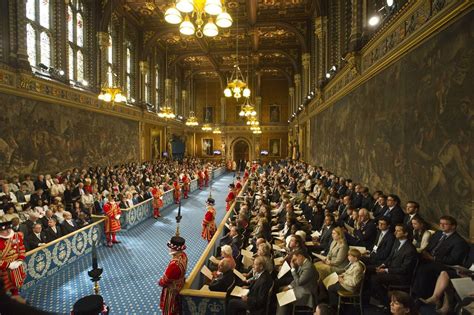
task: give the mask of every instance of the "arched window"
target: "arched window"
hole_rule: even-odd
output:
[[[155,108],[157,108],[158,110],[160,98],[160,88],[159,71],[159,67],[157,64],[155,67]]]
[[[69,3],[67,7],[68,46],[69,59],[68,57],[69,79],[80,82],[84,81],[84,54],[85,56],[84,45],[84,5],[82,0],[69,0]]]
[[[36,67],[41,63],[48,67],[51,66],[52,53],[51,44],[52,43],[50,29],[50,19],[51,5],[50,0],[26,0],[26,35],[28,59],[32,67]]]
[[[133,73],[133,68],[132,49],[131,44],[128,44],[126,50],[126,67],[125,71],[126,79],[126,96],[128,100],[131,100],[133,97],[132,93],[133,87],[134,78]]]
[[[150,72],[147,68],[147,70],[144,77],[145,89],[144,94],[145,102],[150,103],[150,92],[151,88],[150,83],[150,78],[149,72]]]
[[[109,45],[107,48],[107,82],[109,87],[113,86],[114,85],[113,78],[113,69],[112,64],[113,66],[113,38],[111,34],[111,29],[109,24],[108,34],[109,32]]]

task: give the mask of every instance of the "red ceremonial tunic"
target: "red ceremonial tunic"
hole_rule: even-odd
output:
[[[237,180],[236,186],[235,184],[236,188],[235,186],[237,192],[238,192],[242,189],[242,185],[239,180],[238,182]]]
[[[155,188],[152,189],[153,203],[153,207],[154,209],[158,209],[162,207],[163,205],[162,197],[163,193],[160,189],[155,187]]]
[[[207,210],[207,211],[202,222],[202,232],[201,234],[203,239],[210,241],[215,233],[216,232],[215,217],[216,211],[214,207],[208,205]]]
[[[115,218],[116,215],[121,215],[121,210],[118,204],[113,204],[109,202],[104,205],[103,210],[106,216],[105,227],[105,233],[113,233],[117,232],[121,230],[121,227],[120,220]]]
[[[225,201],[226,201],[226,211],[229,211],[231,205],[235,198],[235,195],[233,191],[230,191]]]
[[[206,182],[209,181],[209,173],[207,167],[204,171],[204,178]]]
[[[25,260],[25,252],[26,252],[23,240],[23,234],[20,232],[15,232],[11,238],[3,239],[5,238],[0,238],[0,277],[4,284],[4,290],[8,291],[12,289],[20,289],[26,277],[26,273],[22,264],[17,268],[12,270],[8,268],[9,264],[14,261],[19,260]]]
[[[181,195],[181,187],[178,181],[174,181],[173,184],[174,191],[173,194],[175,201],[179,201],[179,199]]]
[[[184,286],[188,259],[184,252],[181,252],[174,255],[161,279],[160,279],[158,284],[163,288],[160,300],[160,307],[163,315],[175,315],[180,314],[179,292]]]
[[[190,186],[190,180],[185,174],[182,179],[183,185],[183,190],[185,191],[189,191],[190,187],[189,184]]]

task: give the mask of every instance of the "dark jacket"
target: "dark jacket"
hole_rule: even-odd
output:
[[[416,249],[410,240],[406,240],[406,241],[400,248],[400,241],[396,239],[392,247],[392,250],[388,258],[383,263],[388,269],[388,273],[396,275],[404,276],[411,279],[417,260],[417,253]]]
[[[46,234],[45,234],[43,230],[40,234],[40,238],[39,238],[33,233],[29,234],[26,239],[26,246],[28,251],[34,249],[38,247],[40,243],[46,243],[48,242]]]
[[[251,314],[263,314],[263,312],[267,303],[267,295],[273,283],[272,279],[270,274],[265,270],[256,281],[252,282],[249,287],[249,290],[247,303]]]
[[[443,234],[443,231],[436,231],[431,238],[426,250],[435,257],[435,261],[443,264],[450,265],[462,265],[465,258],[469,252],[469,246],[465,240],[456,232],[452,234],[442,242],[434,254],[433,252],[435,248]]]
[[[377,265],[379,265],[383,263],[389,256],[391,252],[395,240],[395,236],[389,229],[381,241],[376,251],[376,252],[371,251],[373,252],[370,254],[370,264]],[[375,240],[376,245],[381,234],[381,232],[379,231]]]
[[[228,271],[222,274],[211,282],[209,285],[210,292],[211,291],[226,292],[229,287],[231,286],[234,281],[234,275],[233,270],[228,270]]]

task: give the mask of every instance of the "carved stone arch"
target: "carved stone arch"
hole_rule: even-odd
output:
[[[254,160],[254,146],[251,140],[248,138],[244,136],[238,136],[232,140],[230,146],[230,151],[231,159],[233,162],[237,158],[235,150],[236,149],[236,145],[240,145],[243,141],[248,147],[248,160],[250,161]]]

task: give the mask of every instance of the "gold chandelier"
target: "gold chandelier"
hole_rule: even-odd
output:
[[[214,127],[213,134],[221,134],[222,133],[219,127],[215,127],[217,128],[215,128]]]
[[[238,63],[234,65],[234,69],[232,73],[231,77],[227,84],[227,86],[224,92],[225,97],[233,97],[237,99],[243,96],[247,98],[250,96],[251,92],[247,85],[244,78],[239,66]]]
[[[231,26],[233,21],[232,18],[226,10],[224,0],[176,0],[175,4],[174,4],[166,10],[164,17],[167,22],[171,24],[180,24],[179,29],[180,33],[184,35],[191,35],[196,34],[196,37],[201,38],[204,36],[213,37],[219,34],[218,27],[227,28]],[[207,19],[207,23],[203,24],[205,19]],[[194,18],[194,23],[190,20]]]
[[[171,107],[167,106],[165,106],[160,108],[160,113],[159,111],[158,116],[161,118],[170,119],[174,119],[176,116],[173,111]]]
[[[254,131],[252,131],[253,133],[254,134],[261,134],[262,132],[260,128],[261,127],[253,127],[253,130],[252,128],[250,129]]]
[[[251,117],[247,120],[246,124],[250,126],[258,126],[259,124],[259,122],[256,117]]]
[[[246,100],[242,107],[241,111],[239,112],[239,116],[244,117],[252,117],[257,115],[257,112],[256,112],[254,107],[250,102],[248,97],[246,97]]]
[[[98,94],[98,99],[108,103],[110,102],[113,103],[117,103],[126,102],[126,98],[122,93],[122,91],[120,87],[116,86],[111,86],[113,87],[107,86],[101,87],[101,91],[99,95]]]
[[[199,124],[197,118],[194,113],[194,111],[190,111],[189,113],[189,117],[187,119],[185,124],[188,126],[198,126]]]
[[[202,127],[201,129],[204,131],[212,131],[212,128],[210,124],[209,123],[205,123]]]

